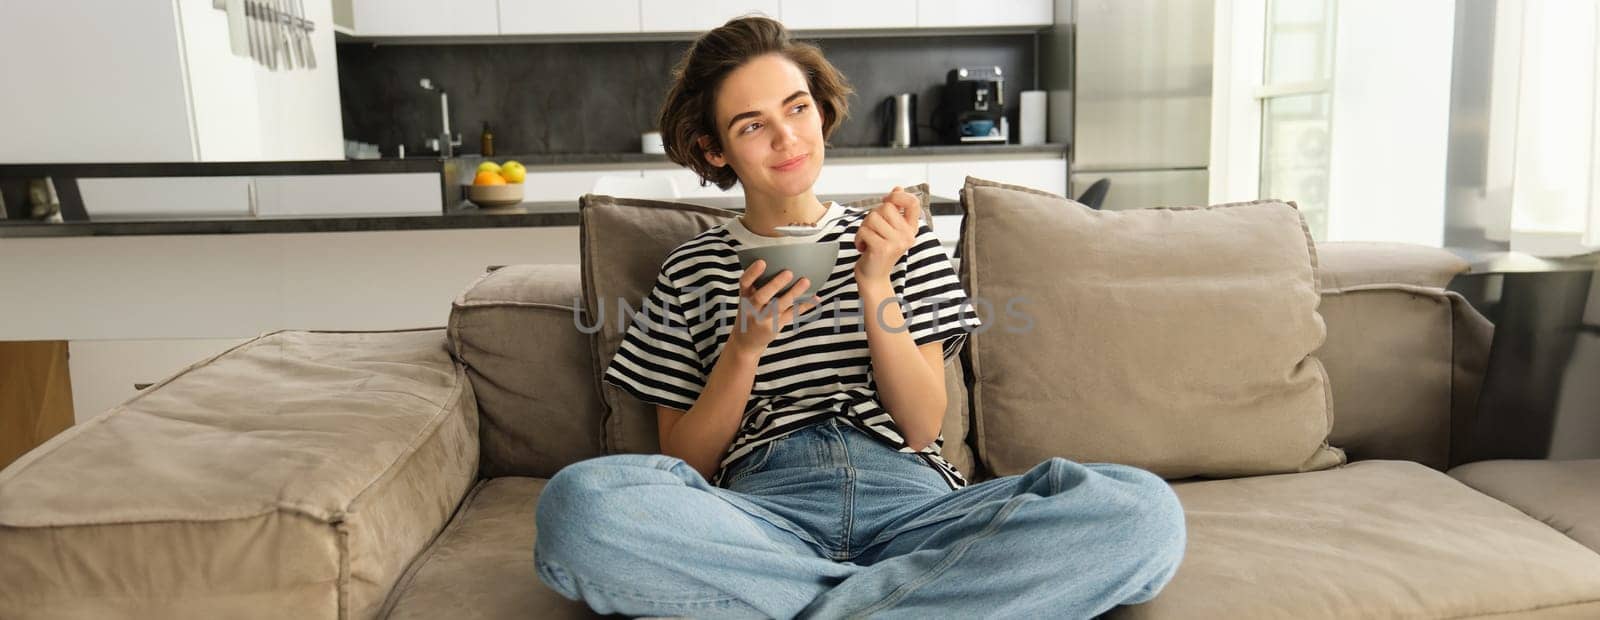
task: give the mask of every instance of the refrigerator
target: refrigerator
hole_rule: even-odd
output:
[[[1101,208],[1115,210],[1161,206],[1201,205],[1208,204],[1212,87],[1214,0],[1057,0],[1054,26],[1040,38],[1041,87],[1050,91],[1048,121],[1051,141],[1069,144],[1069,193],[1077,198],[1096,180],[1107,179],[1111,183]]]

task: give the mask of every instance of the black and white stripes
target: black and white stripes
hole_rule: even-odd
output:
[[[718,468],[713,483],[721,487],[727,467],[760,446],[826,417],[839,416],[898,451],[912,453],[889,414],[877,401],[864,320],[873,320],[874,307],[863,313],[854,277],[854,234],[868,211],[830,203],[825,219],[839,217],[806,241],[840,244],[836,265],[826,283],[812,289],[821,297],[821,304],[799,317],[771,343],[761,359],[741,426]],[[740,269],[737,248],[786,241],[755,234],[734,220],[700,234],[676,248],[665,260],[653,288],[634,317],[619,350],[604,374],[604,380],[647,402],[681,410],[692,408],[737,319]],[[913,246],[891,275],[916,345],[942,341],[946,358],[955,352],[969,331],[981,324],[934,232],[924,223]],[[940,473],[953,490],[967,485],[963,476],[941,456],[943,435],[918,455]]]

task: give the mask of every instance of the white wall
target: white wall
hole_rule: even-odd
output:
[[[0,163],[130,161],[194,161],[196,156],[185,89],[175,8],[171,1],[111,2],[100,0],[52,0],[48,2],[16,0],[0,2],[0,81],[6,93],[0,97]]]
[[[97,340],[248,337],[276,329],[384,329],[445,325],[451,301],[491,264],[578,263],[577,227],[417,231],[235,235],[71,237],[6,239],[0,246],[0,316],[0,340]]]
[[[1397,2],[1382,0],[1339,0],[1333,90],[1328,240],[1362,240],[1407,242],[1438,246],[1443,242],[1445,172],[1455,3],[1448,0]]]
[[[1260,197],[1261,124],[1262,120],[1261,104],[1255,93],[1261,87],[1264,59],[1264,28],[1266,7],[1264,0],[1215,0],[1214,13],[1212,122],[1211,131],[1209,201],[1213,204],[1254,200]]]
[[[69,342],[69,365],[75,421],[81,423],[135,396],[135,383],[154,383],[176,373],[191,364],[219,353],[248,339],[230,339],[112,340],[105,341],[81,340]]]

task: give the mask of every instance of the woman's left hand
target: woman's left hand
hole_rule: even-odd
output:
[[[866,216],[856,234],[855,243],[857,251],[861,253],[855,265],[855,276],[858,286],[889,284],[890,276],[895,264],[915,243],[921,219],[921,205],[918,198],[897,186],[885,197],[883,202]]]

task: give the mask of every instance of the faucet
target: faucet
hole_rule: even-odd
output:
[[[439,92],[440,101],[441,119],[442,130],[439,137],[425,139],[425,147],[439,153],[442,158],[449,158],[454,156],[454,148],[462,144],[460,134],[452,134],[450,128],[448,96],[442,86],[435,84],[430,78],[424,77],[419,80],[420,86],[426,90]]]

